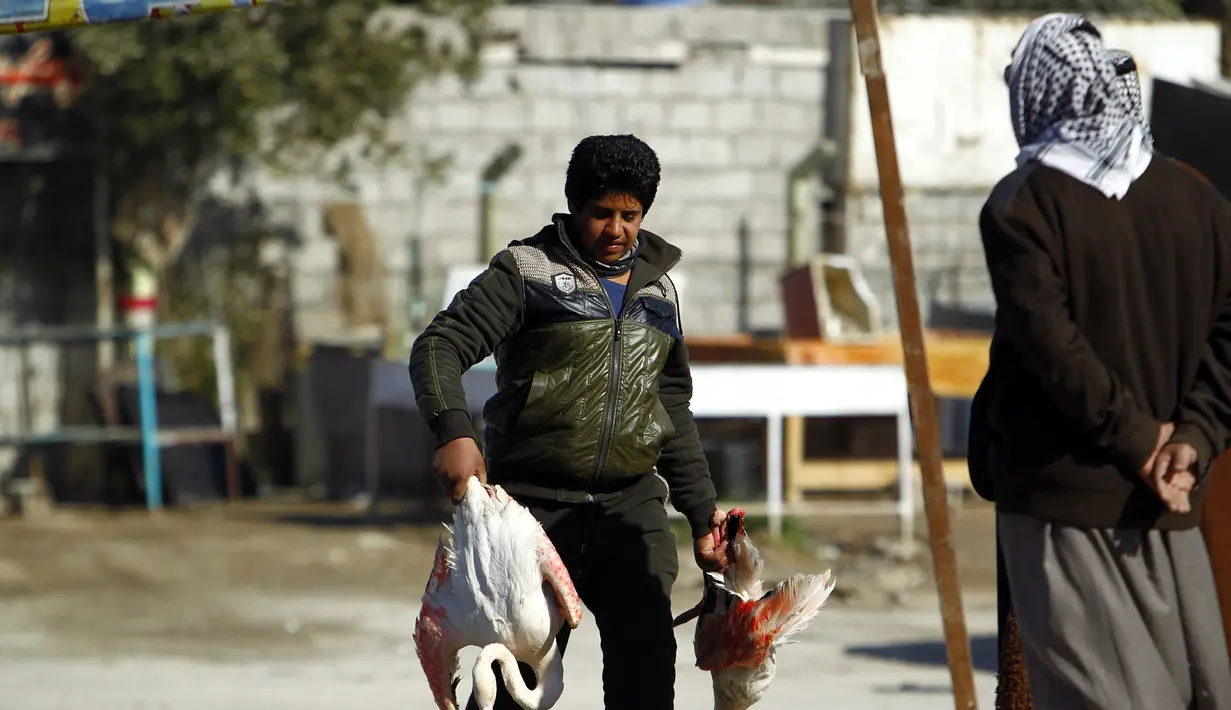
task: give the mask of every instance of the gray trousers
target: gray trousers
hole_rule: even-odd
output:
[[[1000,514],[998,524],[1033,704],[1036,710],[1231,710],[1231,668],[1208,554],[1199,529],[1177,532],[1073,528],[1020,515]]]

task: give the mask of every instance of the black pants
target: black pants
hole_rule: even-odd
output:
[[[569,503],[513,495],[535,515],[558,550],[587,609],[583,624],[592,619],[599,629],[603,659],[603,682],[605,706],[608,710],[671,710],[674,706],[676,643],[673,631],[670,592],[678,574],[677,542],[670,530],[664,504],[666,486],[655,476],[647,476],[617,497],[592,503]],[[498,694],[495,710],[521,710],[504,688],[497,669]],[[562,653],[566,648],[570,629],[566,624],[556,638]],[[528,665],[519,664],[528,687],[534,688],[534,676]],[[472,696],[466,710],[478,710]]]

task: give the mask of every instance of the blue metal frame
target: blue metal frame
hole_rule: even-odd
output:
[[[147,508],[152,511],[159,509],[163,506],[162,489],[161,455],[158,437],[158,422],[154,360],[154,335],[148,330],[143,330],[136,335],[140,422]]]
[[[77,326],[36,328],[19,328],[0,334],[0,347],[23,346],[33,342],[96,342],[102,340],[121,340],[136,339],[140,427],[147,508],[152,511],[163,508],[161,457],[161,444],[159,436],[155,365],[155,344],[157,340],[188,336],[214,335],[217,327],[214,323],[188,323],[184,324],[156,325],[147,329],[120,328],[103,330]]]

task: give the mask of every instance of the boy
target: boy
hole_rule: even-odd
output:
[[[604,661],[603,681],[606,708],[654,710],[673,708],[676,647],[669,596],[679,569],[676,550],[663,503],[668,496],[690,523],[696,561],[703,570],[720,571],[726,564],[724,550],[715,548],[709,532],[723,522],[689,405],[692,383],[679,319],[677,293],[667,273],[680,259],[680,250],[639,227],[657,192],[661,167],[651,147],[633,136],[589,136],[576,146],[567,169],[565,192],[570,213],[557,215],[536,236],[510,244],[428,327],[413,345],[409,368],[419,407],[438,440],[433,469],[452,498],[459,500],[471,475],[502,486],[537,517],[557,548],[599,629]],[[494,352],[499,390],[485,405],[485,454],[477,448],[461,381],[462,372]],[[501,687],[496,710],[518,708]],[[563,651],[570,631],[566,625],[557,640]]]

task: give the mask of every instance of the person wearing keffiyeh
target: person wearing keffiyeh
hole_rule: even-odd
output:
[[[1116,71],[1116,92],[1129,114],[1141,127],[1145,145],[1152,153],[1153,149],[1153,136],[1145,116],[1142,90],[1135,60],[1130,52],[1112,48],[1107,50],[1107,57]]]
[[[995,187],[980,216],[980,230],[998,310],[989,368],[975,398],[970,449],[972,474],[995,501],[1004,571],[1033,707],[1133,710],[1231,710],[1231,671],[1209,561],[1198,527],[1208,467],[1231,443],[1231,205],[1205,181],[1156,150],[1125,58],[1106,49],[1097,28],[1080,15],[1051,14],[1030,23],[1005,71],[1013,126],[1019,145],[1018,168]]]

